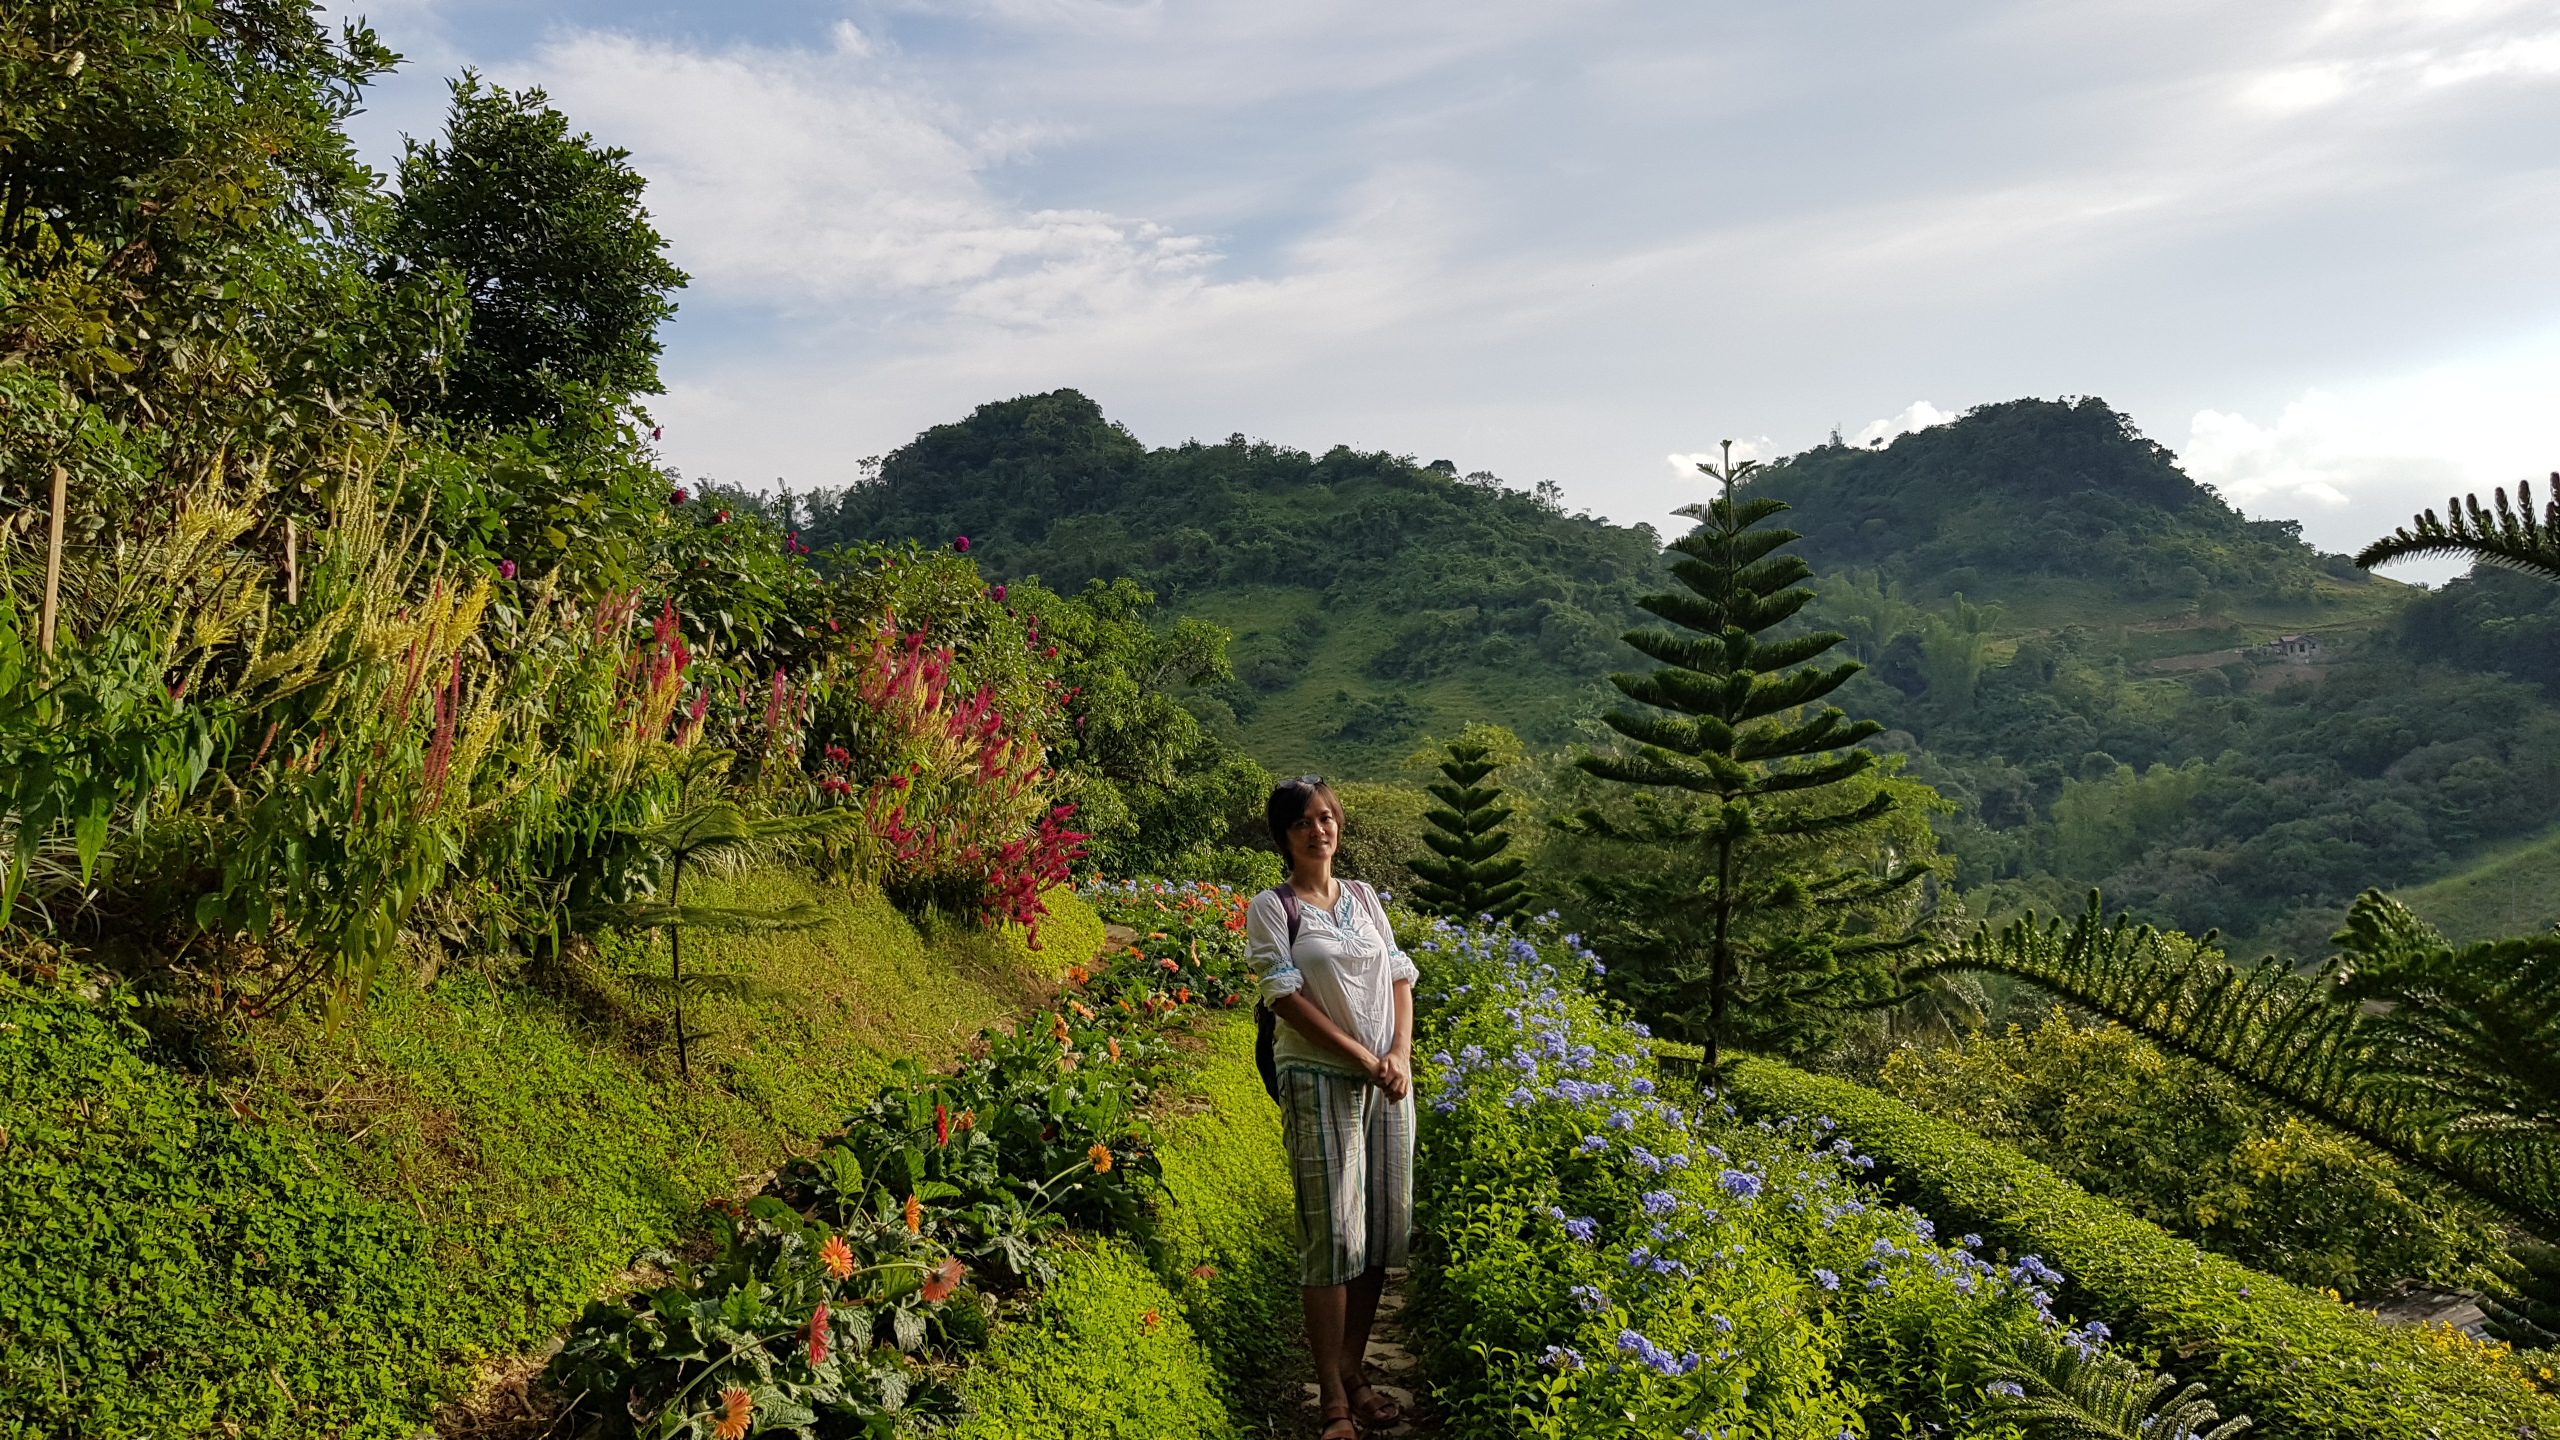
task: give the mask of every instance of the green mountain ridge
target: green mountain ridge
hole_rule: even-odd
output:
[[[2314,954],[2356,891],[2423,884],[2560,819],[2560,720],[2540,694],[2560,599],[2511,577],[2465,580],[2434,594],[2370,575],[2303,542],[2294,521],[2247,519],[2097,398],[2005,401],[1871,449],[1829,443],[1763,466],[1750,483],[1789,502],[1819,597],[1800,622],[1840,630],[1867,668],[1833,699],[1891,727],[1877,742],[1957,805],[1939,827],[1976,916],[2077,910],[2092,885],[2149,919]],[[1644,667],[1618,636],[1649,621],[1636,602],[1664,585],[1659,532],[1563,512],[1553,489],[1525,493],[1454,465],[1338,447],[1320,454],[1243,438],[1150,449],[1074,390],[992,403],[888,455],[865,484],[809,500],[813,541],[969,539],[994,578],[1037,575],[1057,588],[1126,575],[1157,591],[1167,612],[1206,618],[1232,632],[1236,679],[1183,697],[1209,728],[1280,772],[1411,782],[1403,763],[1421,741],[1485,720],[1513,727],[1536,752],[1610,740],[1592,721],[1619,700],[1605,676]],[[2317,655],[2282,657],[2267,642],[2296,633],[2316,637]]]

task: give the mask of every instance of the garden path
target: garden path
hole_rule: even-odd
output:
[[[1363,1437],[1389,1437],[1393,1440],[1417,1440],[1440,1433],[1424,1409],[1423,1399],[1430,1389],[1404,1327],[1406,1270],[1390,1270],[1366,1357],[1373,1385],[1404,1408],[1406,1418],[1392,1427],[1362,1429]],[[1316,1384],[1299,1381],[1305,1422],[1301,1434],[1314,1437],[1322,1431]]]

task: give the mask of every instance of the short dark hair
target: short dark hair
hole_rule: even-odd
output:
[[[1310,803],[1319,796],[1332,806],[1337,816],[1344,814],[1339,798],[1322,776],[1306,775],[1282,781],[1271,793],[1266,803],[1266,821],[1276,850],[1286,861],[1290,854],[1287,836],[1289,831],[1305,814]]]

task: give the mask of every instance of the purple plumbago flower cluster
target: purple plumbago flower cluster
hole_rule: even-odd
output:
[[[1665,1376],[1676,1378],[1693,1373],[1703,1362],[1699,1352],[1692,1351],[1676,1356],[1638,1331],[1631,1328],[1622,1331],[1618,1339],[1618,1348],[1634,1357],[1636,1361]]]
[[[1743,1121],[1714,1091],[1664,1079],[1649,1063],[1648,1033],[1580,986],[1594,961],[1579,940],[1539,928],[1488,930],[1442,922],[1408,947],[1425,959],[1425,986],[1438,989],[1430,1027],[1441,1039],[1421,1080],[1436,1111],[1461,1116],[1437,1132],[1453,1156],[1500,1155],[1509,1182],[1529,1186],[1538,1248],[1529,1264],[1551,1268],[1550,1313],[1518,1317],[1550,1327],[1543,1359],[1557,1405],[1587,1405],[1594,1425],[1640,1413],[1653,1433],[1717,1434],[1773,1368],[1807,1363],[1785,1337],[1789,1325],[1840,1331],[1918,1307],[1994,1307],[2012,1323],[2049,1323],[2061,1276],[2033,1255],[1997,1264],[1980,1256],[1978,1235],[1947,1245],[1927,1218],[1884,1199],[1865,1175],[1875,1167],[1828,1116]],[[2075,1346],[2104,1344],[2104,1329],[2069,1331]]]

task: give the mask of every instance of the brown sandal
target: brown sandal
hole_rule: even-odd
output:
[[[1361,1425],[1381,1429],[1394,1426],[1405,1418],[1401,1405],[1391,1397],[1385,1395],[1373,1384],[1363,1381],[1349,1392],[1349,1398]],[[1367,1404],[1359,1400],[1362,1394],[1372,1398]]]
[[[1329,1407],[1323,1412],[1324,1427],[1320,1440],[1360,1440],[1360,1430],[1351,1405],[1342,1404]]]

